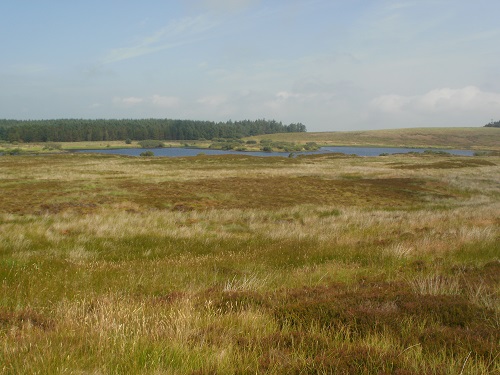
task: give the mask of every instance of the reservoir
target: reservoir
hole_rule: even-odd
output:
[[[208,155],[221,155],[232,154],[253,156],[266,157],[274,156],[283,157],[287,157],[291,154],[288,152],[273,152],[251,151],[220,150],[170,147],[164,148],[145,149],[141,148],[107,149],[97,149],[75,150],[74,153],[96,153],[135,156],[140,156],[141,152],[152,151],[154,156],[167,157],[181,157],[196,156],[201,154]],[[474,151],[468,150],[435,149],[415,148],[398,148],[368,147],[329,146],[323,147],[316,151],[293,152],[293,156],[332,153],[341,153],[349,155],[366,156],[378,156],[382,154],[413,153],[411,152],[423,153],[426,151],[432,151],[437,152],[442,151],[453,155],[470,156],[474,156]]]

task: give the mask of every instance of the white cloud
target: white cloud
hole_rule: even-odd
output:
[[[390,95],[383,95],[373,99],[370,104],[371,108],[381,112],[390,113],[436,113],[452,111],[471,111],[500,110],[500,93],[482,91],[478,88],[474,86],[468,86],[460,89],[444,88],[435,89],[422,95],[412,96]]]
[[[113,103],[118,105],[122,105],[128,107],[134,106],[144,102],[144,99],[143,98],[135,97],[127,97],[123,98],[119,97],[114,97],[113,99]]]
[[[157,108],[174,108],[179,107],[181,101],[178,97],[170,96],[163,96],[156,94],[149,97],[144,98],[140,97],[114,97],[112,100],[113,104],[117,105],[117,106],[130,108],[135,107],[139,107],[144,109],[153,106]]]
[[[217,26],[218,22],[205,15],[200,15],[195,17],[185,17],[171,21],[168,25],[145,37],[141,38],[131,46],[113,49],[106,54],[101,62],[107,64],[138,57],[163,50],[196,42],[207,38],[206,33]]]
[[[227,96],[225,95],[209,95],[211,96],[206,96],[202,98],[200,98],[197,102],[202,105],[210,107],[214,107],[219,106],[223,104],[227,101]]]
[[[272,106],[278,103],[292,105],[299,103],[303,103],[306,105],[323,105],[328,107],[334,103],[346,105],[346,101],[353,99],[357,100],[362,93],[360,88],[350,81],[338,81],[330,82],[326,79],[316,78],[299,79],[294,83],[291,90],[285,90],[277,92],[274,97]]]
[[[306,108],[310,109],[313,106],[321,106],[332,101],[332,96],[330,93],[312,92],[304,92],[286,91],[278,91],[274,96],[263,103],[264,106],[276,110],[281,114],[286,111],[296,110],[299,108],[305,109]]]
[[[287,91],[281,91],[277,93],[276,94],[276,98],[283,101],[287,100],[291,98],[298,98],[301,96],[298,94],[293,92]]]
[[[171,108],[178,107],[180,103],[180,99],[176,97],[171,96],[167,96],[153,95],[151,98],[151,103],[156,106],[158,107],[167,108]]]
[[[410,99],[402,96],[396,95],[383,95],[373,99],[370,103],[370,105],[373,109],[381,112],[390,113],[396,113],[402,111],[404,106],[409,103]]]

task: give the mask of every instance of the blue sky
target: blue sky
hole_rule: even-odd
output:
[[[121,0],[3,0],[0,5],[0,118],[28,119],[77,118],[171,118],[221,121],[264,118],[304,123],[310,131],[325,131],[417,127],[478,126],[500,119],[500,0],[187,0],[182,1],[148,0],[137,1]]]

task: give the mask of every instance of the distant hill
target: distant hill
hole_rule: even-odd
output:
[[[487,127],[491,127],[500,128],[500,119],[499,121],[493,122],[493,121],[489,123],[486,125],[484,126]]]
[[[271,134],[252,137],[248,139],[270,139],[274,141],[285,141],[301,143],[314,142],[320,145],[345,146],[402,147],[431,148],[446,148],[480,150],[500,150],[500,134],[497,128],[473,127],[459,128],[415,128],[357,131],[321,132],[293,133]]]

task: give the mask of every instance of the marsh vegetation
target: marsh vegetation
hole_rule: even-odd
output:
[[[0,372],[6,374],[34,373],[249,374],[337,373],[342,374],[494,374],[499,372],[500,310],[500,168],[499,156],[463,157],[435,154],[401,155],[367,158],[329,154],[293,158],[236,156],[201,156],[188,158],[137,158],[109,155],[57,154],[40,156],[0,156]]]

